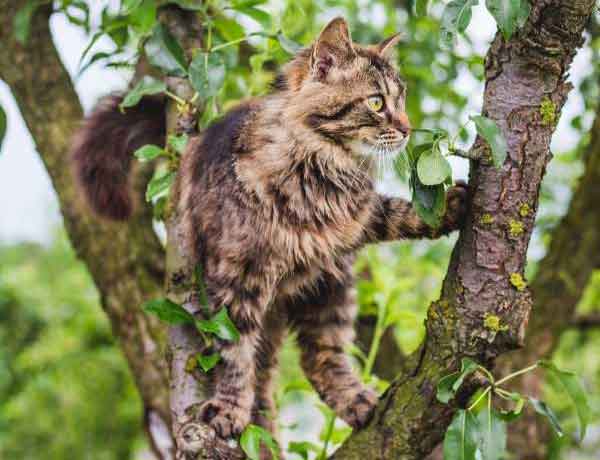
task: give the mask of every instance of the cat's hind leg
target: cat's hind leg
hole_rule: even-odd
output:
[[[257,367],[256,374],[255,399],[252,411],[252,423],[260,426],[272,433],[275,439],[277,434],[276,409],[273,397],[274,390],[273,386],[278,360],[278,356],[287,332],[287,318],[283,310],[276,307],[269,309],[266,315],[262,332],[259,339],[256,357]]]
[[[269,299],[264,289],[256,288],[250,290],[234,283],[228,283],[226,288],[215,289],[210,280],[207,284],[212,291],[211,300],[216,305],[226,306],[230,317],[240,334],[238,340],[215,339],[215,348],[221,357],[221,361],[213,370],[213,395],[200,407],[200,420],[212,426],[221,438],[238,437],[250,421],[254,404],[257,373],[257,352],[263,327],[263,321]]]
[[[304,371],[313,386],[324,402],[330,406],[336,414],[354,428],[360,428],[368,422],[378,401],[378,397],[375,392],[364,385],[353,370],[348,357],[344,352],[346,346],[354,340],[354,321],[357,310],[354,291],[348,274],[348,284],[326,274],[318,281],[314,293],[290,308],[293,326],[298,330],[298,341],[301,351],[301,363]]]

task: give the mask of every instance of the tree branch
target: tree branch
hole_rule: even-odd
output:
[[[453,408],[436,402],[435,387],[440,377],[456,368],[461,356],[469,355],[489,365],[498,355],[523,345],[525,330],[532,304],[531,295],[522,278],[538,200],[539,188],[546,166],[551,157],[549,145],[555,126],[544,121],[540,113],[541,101],[551,100],[558,116],[571,87],[565,80],[567,71],[578,46],[582,44],[582,33],[594,7],[594,0],[538,0],[533,2],[531,16],[523,29],[507,43],[498,33],[488,53],[486,61],[486,84],[483,112],[499,124],[508,142],[509,157],[501,169],[482,163],[473,163],[470,176],[472,206],[464,229],[454,250],[440,300],[431,305],[428,315],[426,341],[418,352],[409,358],[407,365],[413,371],[397,379],[383,397],[372,422],[365,430],[356,433],[334,454],[333,459],[353,460],[375,455],[381,459],[423,459],[441,440],[453,413]],[[493,314],[507,330],[499,331],[486,327],[485,317]],[[512,221],[520,221],[524,230],[517,235],[508,230]],[[472,149],[487,148],[479,138]],[[486,214],[493,215],[494,222],[481,218]]]
[[[159,458],[169,458],[168,448],[165,444],[164,427],[169,425],[167,370],[162,352],[162,345],[165,341],[164,329],[156,320],[145,315],[139,307],[145,301],[160,295],[164,271],[164,252],[152,229],[150,212],[142,206],[133,219],[125,224],[99,220],[86,210],[72,176],[68,155],[72,135],[83,116],[76,92],[54,46],[48,22],[51,11],[50,4],[38,8],[32,20],[30,39],[25,47],[14,39],[12,23],[15,14],[27,1],[0,0],[0,8],[4,13],[0,19],[0,76],[10,88],[33,138],[57,193],[65,226],[74,249],[87,266],[100,293],[102,307],[108,316],[115,334],[127,359],[145,407],[146,427]],[[145,175],[141,170],[136,176],[135,184],[138,190],[144,189]]]
[[[571,322],[570,326],[576,328],[580,330],[584,330],[595,329],[600,328],[600,314],[591,314],[589,315],[582,315],[577,317]]]

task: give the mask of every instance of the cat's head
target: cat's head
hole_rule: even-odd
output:
[[[307,126],[328,141],[338,143],[354,154],[360,156],[388,156],[404,150],[412,130],[405,110],[406,87],[390,60],[392,50],[399,40],[399,33],[376,45],[364,46],[352,42],[346,20],[335,17],[323,30],[312,46],[301,51],[285,68],[279,82],[280,88],[286,91],[289,96],[292,112]]]

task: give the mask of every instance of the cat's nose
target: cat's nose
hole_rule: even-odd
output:
[[[401,113],[397,116],[393,117],[392,121],[393,127],[402,133],[406,137],[410,135],[411,131],[411,126],[410,122],[406,113]]]

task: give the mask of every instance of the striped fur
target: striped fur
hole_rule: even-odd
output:
[[[215,372],[216,390],[203,409],[204,422],[211,423],[223,437],[235,435],[252,419],[272,430],[272,404],[269,385],[280,341],[289,329],[296,330],[302,354],[302,367],[322,399],[344,420],[357,429],[366,423],[378,398],[374,392],[364,386],[352,371],[343,350],[353,338],[353,324],[357,308],[352,289],[351,267],[354,253],[365,244],[403,238],[435,238],[459,227],[466,203],[466,188],[461,185],[450,190],[447,216],[440,230],[427,226],[405,200],[380,196],[375,192],[371,178],[373,159],[364,157],[355,142],[376,143],[380,136],[391,143],[401,142],[409,127],[404,110],[405,86],[385,57],[389,48],[363,47],[349,42],[345,22],[334,19],[311,48],[302,51],[282,71],[271,95],[241,104],[192,143],[184,157],[178,180],[178,212],[182,233],[187,236],[188,249],[205,269],[205,283],[214,306],[227,305],[234,321],[243,334],[240,344],[220,343],[223,360]],[[386,99],[385,110],[378,114],[367,106],[366,97],[381,93]]]
[[[214,371],[213,395],[201,408],[199,418],[213,426],[222,438],[238,435],[251,420],[273,430],[273,406],[270,383],[281,343],[289,329],[297,331],[303,369],[319,394],[349,425],[358,428],[367,423],[378,397],[353,374],[343,350],[353,338],[353,324],[357,308],[354,296],[351,267],[355,252],[366,244],[403,238],[437,238],[459,227],[466,208],[466,186],[452,187],[442,228],[434,229],[424,223],[405,200],[377,195],[370,176],[377,158],[369,155],[395,153],[405,144],[411,129],[404,110],[405,86],[386,57],[397,38],[369,47],[352,43],[346,23],[338,17],[329,24],[312,46],[302,51],[284,67],[270,95],[243,103],[188,144],[176,181],[175,201],[178,231],[183,235],[188,253],[203,267],[207,294],[215,311],[225,304],[242,337],[238,343],[219,341],[215,344],[223,359]],[[375,111],[368,101],[375,95],[385,101],[380,111]]]

